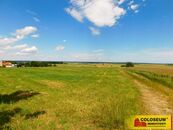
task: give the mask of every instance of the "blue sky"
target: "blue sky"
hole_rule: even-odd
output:
[[[143,62],[150,62],[173,63],[173,0],[86,0],[88,1],[80,0],[0,0],[0,59],[7,60],[53,60],[76,61],[109,61],[120,62],[124,61]]]

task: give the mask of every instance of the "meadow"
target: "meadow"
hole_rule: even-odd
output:
[[[30,67],[26,68],[0,68],[0,129],[21,130],[98,130],[96,129],[105,130],[126,130],[125,120],[131,115],[142,114],[168,114],[172,113],[172,108],[173,104],[171,101],[173,98],[172,94],[173,90],[172,82],[173,71],[173,67],[164,65],[163,66],[153,65],[138,65],[133,68],[121,68],[120,65],[84,64],[66,64],[62,65],[58,65],[55,67],[46,67],[34,68]],[[157,102],[154,109],[153,106],[149,107],[151,104],[141,97],[146,97],[150,98],[154,96],[156,101],[152,101],[154,104],[157,100],[161,100],[164,102],[161,107]],[[146,95],[145,91],[149,91],[150,95]],[[160,98],[161,95],[165,98]]]

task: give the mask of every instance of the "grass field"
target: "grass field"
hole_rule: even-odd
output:
[[[103,130],[109,129],[122,130],[126,129],[124,122],[130,115],[141,114],[172,114],[173,98],[172,94],[173,90],[173,66],[157,65],[138,65],[132,69],[122,68],[118,67],[121,65],[93,65],[67,64],[65,65],[58,65],[57,67],[37,68],[0,68],[0,129],[29,130],[70,130],[94,130],[98,129]],[[146,101],[152,97],[154,98],[150,101]],[[163,104],[160,106],[160,102]]]

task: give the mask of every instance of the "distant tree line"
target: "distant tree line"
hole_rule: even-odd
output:
[[[17,63],[17,67],[43,67],[56,66],[56,64],[63,64],[63,62],[46,62],[36,61],[32,61],[30,62],[25,62]]]
[[[173,66],[173,64],[166,64],[169,66]]]

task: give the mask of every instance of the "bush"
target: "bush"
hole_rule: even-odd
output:
[[[128,62],[124,65],[121,65],[121,67],[134,67],[134,64],[132,62]]]
[[[126,65],[126,67],[134,67],[134,64],[131,62],[127,62]]]

